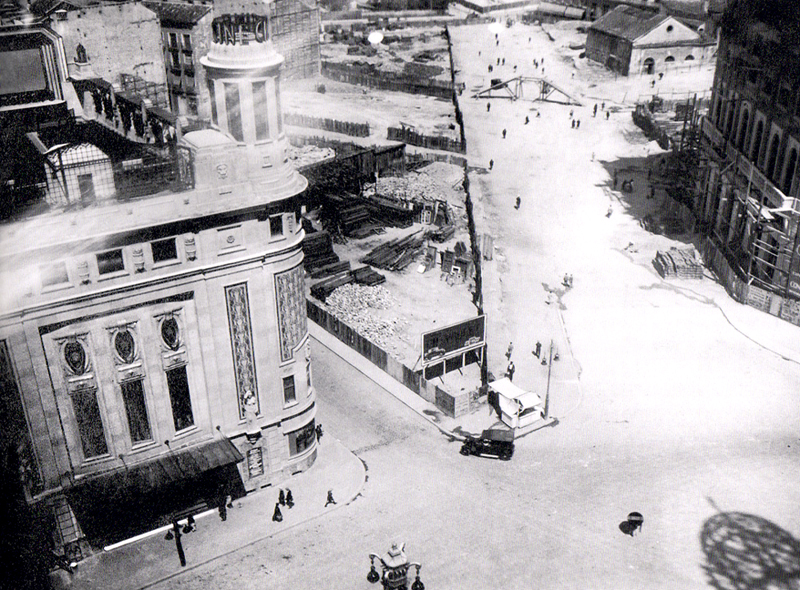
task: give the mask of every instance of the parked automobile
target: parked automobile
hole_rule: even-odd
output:
[[[462,455],[496,456],[502,460],[510,460],[514,451],[514,434],[512,430],[496,428],[492,428],[483,431],[479,438],[467,435],[460,451]]]

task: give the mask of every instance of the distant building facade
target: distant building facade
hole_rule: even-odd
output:
[[[619,6],[589,26],[587,35],[586,52],[587,57],[622,75],[651,75],[677,68],[708,63],[713,58],[716,44],[669,15],[627,6]]]
[[[281,480],[309,467],[316,459],[315,402],[307,328],[300,213],[306,181],[291,167],[280,107],[280,71],[283,61],[266,34],[267,6],[238,7],[230,3],[212,15],[215,34],[204,61],[214,127],[146,145],[93,121],[75,121],[65,109],[31,118],[24,113],[40,105],[26,102],[34,91],[65,108],[64,87],[70,87],[63,51],[46,27],[31,32],[42,44],[33,49],[20,42],[5,60],[28,63],[44,51],[62,52],[31,86],[17,85],[6,101],[19,100],[10,123],[20,147],[21,168],[3,164],[3,208],[0,223],[0,373],[5,421],[0,441],[20,457],[20,472],[30,505],[50,516],[55,547],[75,560],[109,543],[208,506],[222,507],[227,499]],[[147,121],[150,114],[142,104],[134,116]],[[231,39],[233,28],[247,34]]]
[[[798,225],[800,218],[800,74],[796,66],[800,61],[800,48],[796,41],[800,32],[800,13],[791,3],[779,2],[763,10],[750,10],[739,2],[724,16],[710,110],[701,125],[703,150],[709,162],[703,171],[696,210],[716,249],[723,255],[731,271],[725,274],[730,289],[736,284],[747,285],[733,290],[737,297],[800,325],[800,261]]]
[[[176,114],[209,120],[211,116],[209,97],[206,88],[205,70],[200,66],[199,59],[207,54],[211,43],[211,23],[213,16],[211,3],[165,2],[147,2],[146,6],[158,16],[161,28],[161,42],[171,111]]]
[[[160,24],[155,14],[139,1],[103,3],[80,0],[41,0],[33,4],[35,11],[51,18],[52,28],[61,36],[69,63],[90,63],[95,75],[111,83],[119,83],[122,73],[135,76],[147,82],[163,85],[166,81],[161,44]]]

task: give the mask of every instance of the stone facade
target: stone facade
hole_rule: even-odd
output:
[[[301,206],[306,182],[287,161],[287,142],[281,123],[278,77],[282,60],[268,41],[241,45],[211,44],[207,62],[218,90],[215,103],[227,122],[234,109],[243,133],[237,138],[213,128],[184,134],[181,148],[189,153],[194,189],[145,195],[131,201],[113,195],[90,202],[58,203],[0,223],[0,280],[4,286],[0,308],[0,362],[7,391],[16,390],[20,408],[11,403],[27,475],[24,479],[30,502],[51,509],[57,528],[54,534],[73,560],[105,543],[160,522],[197,503],[216,506],[227,497],[277,482],[311,465],[316,458],[315,405],[303,294]],[[252,87],[264,92],[257,101],[252,100]]]
[[[52,26],[62,38],[68,62],[72,65],[78,56],[78,45],[82,46],[96,76],[117,84],[122,73],[134,75],[148,82],[162,85],[166,82],[161,40],[160,25],[157,16],[139,1],[110,4],[99,4],[67,10],[63,18],[53,19]]]
[[[695,209],[713,245],[731,270],[729,282],[739,281],[748,288],[740,299],[772,313],[778,299],[792,318],[790,300],[800,300],[800,259],[798,223],[800,219],[800,132],[800,76],[794,66],[800,55],[795,39],[799,31],[796,17],[786,18],[773,11],[740,19],[734,10],[723,22],[710,111],[701,125],[702,146],[709,163],[702,171]]]

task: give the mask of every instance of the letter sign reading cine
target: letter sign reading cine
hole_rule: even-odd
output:
[[[212,27],[213,42],[220,44],[233,45],[239,44],[246,45],[251,42],[264,43],[269,40],[268,17],[254,14],[240,14],[235,15],[224,15],[213,20]]]

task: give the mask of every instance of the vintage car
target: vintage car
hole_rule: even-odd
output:
[[[514,451],[514,435],[513,430],[497,428],[491,428],[483,431],[479,438],[476,438],[468,435],[463,443],[460,451],[462,455],[483,455],[496,456],[502,460],[510,460]]]

